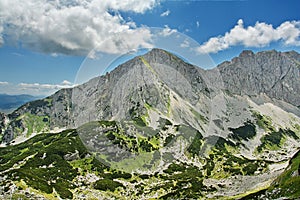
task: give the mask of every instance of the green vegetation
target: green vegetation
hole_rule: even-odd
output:
[[[137,125],[143,127],[147,126],[146,125],[146,122],[144,121],[145,119],[141,117],[134,117],[133,120],[136,124]]]
[[[84,125],[78,129],[82,133],[81,137],[84,141],[88,141],[91,137],[92,138],[96,136],[105,137],[111,141],[113,145],[118,145],[118,147],[125,149],[130,152],[135,152],[139,153],[144,152],[150,152],[156,150],[160,147],[160,142],[158,136],[158,132],[149,127],[145,126],[141,126],[131,122],[126,122],[118,124],[114,121],[100,121],[98,122],[91,122]],[[99,136],[99,131],[94,131],[103,126],[102,134]],[[130,131],[136,132],[134,134],[126,132],[129,125],[131,127]]]
[[[258,127],[264,129],[266,131],[275,131],[275,129],[272,124],[272,119],[268,116],[262,115],[258,112],[256,111],[252,111],[252,115],[256,120],[256,124],[257,122]]]
[[[1,171],[11,168],[14,164],[19,163],[21,164],[24,160],[28,159],[22,166],[21,168],[14,168],[8,172],[9,176],[14,180],[22,180],[31,187],[46,193],[52,193],[54,187],[62,198],[72,198],[72,194],[69,189],[73,188],[72,181],[77,174],[77,171],[64,159],[64,155],[77,150],[82,157],[86,155],[86,151],[75,131],[70,130],[57,134],[41,134],[31,139],[24,143],[18,145],[0,149],[0,153],[3,158],[0,163]]]
[[[73,195],[72,190],[76,187],[73,182],[78,175],[85,175],[88,173],[93,173],[103,178],[104,181],[97,181],[94,186],[95,189],[103,189],[113,191],[116,187],[123,186],[112,179],[129,179],[133,176],[131,174],[113,170],[106,166],[94,157],[88,153],[75,130],[69,130],[56,134],[40,134],[23,143],[13,146],[9,146],[4,148],[0,148],[0,171],[5,173],[12,181],[23,182],[28,186],[39,191],[43,194],[52,194],[54,189],[62,199],[72,199]],[[78,152],[78,157],[75,157],[74,160],[66,160],[66,156]],[[115,124],[107,122],[106,125]],[[5,184],[3,181],[0,185]]]
[[[137,136],[128,135],[124,132],[121,131],[117,132],[111,131],[106,132],[106,137],[110,140],[111,140],[113,144],[120,146],[118,147],[124,148],[131,152],[150,152],[158,149],[159,148],[159,144],[157,136],[147,137],[138,134]]]
[[[24,124],[25,128],[27,128],[27,137],[28,137],[34,132],[38,133],[45,132],[49,131],[50,127],[50,120],[48,116],[41,116],[35,115],[28,113],[24,113],[26,114],[22,115],[15,120],[16,122],[22,120],[22,121]],[[24,130],[17,130],[17,132],[21,132]]]
[[[153,157],[153,153],[151,152],[146,152],[144,153],[138,154],[137,156],[124,159],[120,161],[111,163],[111,167],[115,169],[119,169],[125,172],[129,173],[138,169],[147,169],[152,168],[153,165],[151,165]]]
[[[212,177],[218,179],[227,178],[234,175],[253,175],[260,168],[266,164],[264,161],[258,160],[252,160],[242,157],[235,156],[233,152],[230,151],[235,148],[235,144],[225,139],[220,137],[218,138],[214,137],[213,139],[215,143],[210,152],[209,156],[206,160],[206,165],[203,167],[206,171],[206,177]]]
[[[300,133],[300,125],[298,124],[294,124],[294,127],[297,131],[298,132]]]
[[[175,135],[168,135],[165,140],[164,143],[164,147],[168,145],[169,143],[170,145],[170,143],[175,137]]]
[[[81,175],[85,175],[89,172],[92,172],[96,174],[97,175],[102,175],[103,177],[105,169],[106,170],[109,170],[109,168],[110,167],[106,166],[98,160],[93,156],[89,156],[91,157],[82,158],[84,159],[73,160],[70,162],[69,162],[72,167],[78,170],[78,173]],[[108,173],[107,174],[108,176]]]
[[[270,187],[248,195],[241,199],[249,200],[247,199],[280,199],[284,196],[284,199],[298,199],[300,196],[300,191],[299,187],[300,183],[300,151],[298,151],[289,162],[289,165],[283,173],[273,181]]]
[[[166,103],[167,113],[166,113],[168,117],[170,117],[172,110],[171,103],[171,99],[169,95]]]
[[[163,199],[198,199],[199,197],[203,197],[203,192],[216,190],[213,188],[208,188],[203,185],[203,176],[202,171],[198,168],[194,166],[189,165],[185,163],[173,163],[164,171],[167,175],[160,175],[161,178],[165,180],[165,184],[162,188],[167,191],[171,191],[165,195],[160,198]]]
[[[28,103],[27,106],[28,104],[27,108],[28,110],[32,110],[34,114],[36,110],[36,109],[40,107],[46,106],[47,107],[51,106],[52,100],[50,98],[46,98],[48,99],[42,100],[43,99],[33,101]]]
[[[155,70],[153,69],[146,59],[142,56],[139,57],[140,59],[144,64],[152,73],[153,74],[157,76],[157,74]]]
[[[47,102],[47,106],[49,107],[52,106],[53,99],[50,97],[48,97],[43,100],[46,102]]]
[[[107,121],[102,120],[102,121],[95,122],[100,124],[99,125],[108,127],[109,126],[116,126],[117,125],[116,121]]]
[[[218,190],[213,186],[206,187],[203,183],[204,178],[222,179],[238,175],[247,175],[252,176],[258,173],[265,172],[271,162],[267,162],[260,160],[251,160],[235,153],[241,148],[230,140],[215,136],[203,137],[199,131],[187,125],[174,125],[167,119],[160,118],[158,131],[146,126],[142,127],[131,121],[118,123],[114,121],[106,121],[90,122],[75,130],[69,130],[56,134],[40,134],[20,144],[0,149],[0,172],[11,180],[20,185],[24,190],[29,187],[46,196],[55,195],[54,189],[61,199],[77,198],[74,194],[82,191],[89,192],[97,190],[105,196],[119,198],[127,194],[132,199],[157,195],[156,197],[162,199],[194,199],[205,198],[207,194]],[[118,161],[112,161],[105,165],[109,157],[103,154],[88,152],[78,136],[78,132],[82,133],[83,141],[96,136],[131,152],[137,155]],[[291,162],[290,166],[284,174],[277,179],[268,191],[272,191],[279,187],[281,193],[273,196],[277,198],[285,196],[292,198],[300,196],[296,186],[300,184],[299,173],[300,157],[298,153]],[[188,163],[173,158],[168,152],[164,153],[155,151],[164,145],[170,144],[177,139],[182,139],[191,143],[185,150],[186,156],[192,156],[203,164],[201,168]],[[242,126],[232,130],[232,138],[239,140],[247,140],[255,135],[255,126],[248,122]],[[290,130],[280,129],[275,133],[281,137],[273,136],[274,132],[264,136],[265,144],[274,144],[286,137],[298,138],[296,134]],[[135,170],[156,170],[161,158],[167,161],[170,155],[170,162],[164,170],[151,173],[139,173]],[[91,175],[98,177],[92,182],[82,178]],[[161,137],[161,130],[169,134],[163,142]],[[8,192],[7,181],[0,183]],[[202,157],[198,153],[206,150]],[[83,186],[80,190],[78,185]],[[206,151],[207,147],[212,147]]]
[[[285,142],[286,141],[286,137],[291,137],[295,139],[296,140],[300,138],[296,135],[296,133],[289,129],[281,129],[280,127],[279,131],[273,131],[266,135],[261,138],[261,145],[257,147],[257,151],[260,152],[264,149],[272,150],[276,150],[280,149]]]
[[[72,194],[70,190],[74,187],[72,180],[77,176],[77,170],[72,167],[64,158],[65,155],[75,151],[76,149],[79,153],[80,157],[84,157],[87,153],[85,148],[74,130],[68,130],[70,131],[65,131],[59,134],[40,134],[24,143],[18,145],[0,149],[1,160],[0,165],[1,172],[7,169],[11,169],[7,173],[12,180],[19,181],[23,180],[28,186],[46,193],[53,193],[53,187],[62,198],[72,198]],[[22,166],[21,168],[14,168],[15,164]]]
[[[300,151],[298,151],[291,160],[289,165],[285,171],[275,180],[268,190],[271,195],[272,199],[273,198],[287,197],[287,199],[296,199],[300,197],[300,188],[299,190],[300,182]]]
[[[162,118],[160,117],[158,121],[159,122],[159,126],[158,126],[160,130],[166,131],[169,127],[170,126],[172,126],[171,120],[170,122],[168,119]]]
[[[245,122],[243,126],[236,128],[229,128],[229,132],[230,131],[233,133],[229,135],[229,137],[239,141],[244,140],[248,141],[249,139],[253,138],[256,134],[256,132],[255,125],[249,121],[247,122]]]
[[[187,151],[193,155],[193,156],[198,155],[199,155],[199,154],[203,141],[202,142],[203,137],[199,131],[197,131],[195,136],[190,146],[188,147]]]
[[[192,112],[195,117],[196,120],[199,120],[204,123],[208,123],[208,119],[202,115],[194,109],[190,107],[190,111]]]
[[[129,111],[130,118],[132,119],[135,124],[142,127],[146,127],[148,124],[147,120],[148,116],[148,114],[143,115],[137,114],[139,113],[138,110],[140,106],[140,104],[141,103],[137,102],[137,105],[132,107]]]
[[[264,150],[264,149],[269,150],[279,150],[285,142],[288,136],[296,140],[300,139],[299,138],[295,132],[289,129],[285,129],[279,128],[278,132],[273,125],[272,123],[272,119],[268,116],[262,115],[256,111],[252,111],[252,115],[256,120],[258,127],[266,131],[268,133],[261,138],[261,143],[262,144],[257,147],[257,152],[260,152]]]
[[[171,175],[175,173],[176,172],[180,171],[184,171],[186,168],[185,166],[173,163],[172,164],[171,163],[165,171],[164,169],[164,172]]]
[[[113,192],[116,188],[120,187],[124,187],[121,183],[108,179],[101,179],[95,182],[97,183],[94,184],[94,188],[99,190],[103,190],[104,191],[109,190]]]

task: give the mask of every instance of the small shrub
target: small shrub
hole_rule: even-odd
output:
[[[113,192],[116,188],[120,187],[124,187],[121,183],[108,179],[101,179],[97,181],[96,181],[94,185],[95,190],[96,189],[105,191],[108,190]]]

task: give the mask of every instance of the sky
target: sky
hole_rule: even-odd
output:
[[[42,96],[50,95],[59,89],[82,83],[111,69],[120,63],[130,58],[154,47],[166,49],[184,58],[191,63],[206,69],[214,67],[226,60],[230,60],[239,55],[242,50],[247,49],[255,52],[274,49],[278,51],[287,51],[294,50],[300,53],[300,0],[246,0],[242,1],[228,0],[203,1],[199,0],[172,1],[164,0],[7,0],[0,0],[0,93],[13,94],[28,94]]]

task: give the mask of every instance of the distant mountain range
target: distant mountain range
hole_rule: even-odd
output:
[[[213,69],[205,70],[184,61],[178,57],[162,49],[153,49],[122,64],[106,75],[94,78],[87,82],[74,88],[63,89],[46,98],[29,102],[9,114],[0,114],[0,134],[3,145],[15,144],[36,134],[36,136],[20,144],[0,148],[0,173],[4,178],[0,179],[0,184],[4,189],[3,196],[12,194],[11,187],[19,186],[14,192],[17,197],[23,196],[33,198],[44,197],[57,199],[59,197],[69,199],[91,198],[142,199],[202,199],[300,198],[299,182],[300,178],[299,153],[300,131],[300,55],[294,51],[287,52],[267,51],[255,53],[251,51],[244,51],[236,58],[222,63]],[[65,131],[53,134],[61,129]]]
[[[42,97],[38,97],[29,95],[21,94],[23,95],[16,95],[0,94],[0,111],[5,112],[13,111],[15,109],[26,103],[37,99]]]

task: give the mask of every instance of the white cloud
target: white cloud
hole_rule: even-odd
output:
[[[60,84],[65,85],[71,85],[73,84],[69,81],[67,80],[65,80]]]
[[[170,11],[170,10],[167,10],[160,15],[162,17],[168,16],[171,12]]]
[[[191,47],[190,46],[190,44],[188,40],[184,40],[183,43],[180,44],[180,47],[185,48]]]
[[[158,34],[165,37],[169,36],[174,33],[177,33],[177,30],[176,29],[172,29],[167,25],[165,25],[164,29]]]
[[[0,81],[0,86],[6,85],[10,84],[8,82],[4,82]]]
[[[13,52],[12,55],[19,57],[24,57],[24,55],[16,52]]]
[[[97,50],[108,53],[114,53],[127,52],[132,50],[133,49],[137,49],[142,47],[145,48],[152,48],[153,46],[151,43],[152,34],[148,28],[140,28],[138,29],[125,31],[121,33],[117,33],[106,39],[100,44],[98,45],[96,50]]]
[[[5,82],[0,82],[0,93],[13,94],[27,94],[39,96],[46,96],[52,94],[58,90],[59,90],[63,88],[71,88],[77,86],[77,84],[74,84],[69,81],[65,80],[58,84],[52,84],[32,83],[22,83],[16,84]]]
[[[253,26],[244,27],[243,19],[237,21],[237,25],[228,32],[226,32],[224,36],[213,37],[199,47],[197,50],[200,53],[216,53],[223,50],[230,48],[231,46],[242,45],[246,47],[263,47],[268,45],[272,42],[282,41],[284,45],[291,45],[300,46],[300,21],[286,21],[276,28],[273,28],[272,24],[267,24],[263,22],[258,22]]]
[[[107,7],[117,10],[129,11],[133,11],[139,13],[144,13],[145,11],[150,9],[154,7],[158,2],[159,1],[153,0],[142,0],[144,1],[138,0],[121,0],[123,1],[117,0],[99,0],[95,2],[95,3],[99,5],[102,4],[107,4]]]
[[[4,43],[3,37],[2,35],[3,33],[2,34],[3,30],[3,25],[2,27],[1,23],[2,25],[1,20],[0,18],[0,48]]]
[[[118,11],[128,12],[143,13],[157,5],[160,0],[121,0],[82,0],[69,1],[37,0],[0,0],[0,45],[6,41],[17,44],[21,42],[23,46],[38,51],[55,55],[60,54],[86,55],[91,50],[96,48],[100,51],[111,53],[115,53],[121,51],[124,46],[120,41],[127,41],[126,47],[131,48],[133,47],[138,48],[150,45],[151,35],[147,27],[136,27],[134,22],[124,20]],[[138,40],[127,40],[128,35],[133,38],[138,38]]]
[[[66,80],[65,80],[60,84],[49,84],[33,83],[21,83],[17,85],[23,90],[31,89],[34,90],[58,90],[64,88],[70,88],[75,86],[76,85],[72,85],[72,83]]]
[[[198,21],[196,21],[196,27],[199,28],[200,24],[200,22]]]

